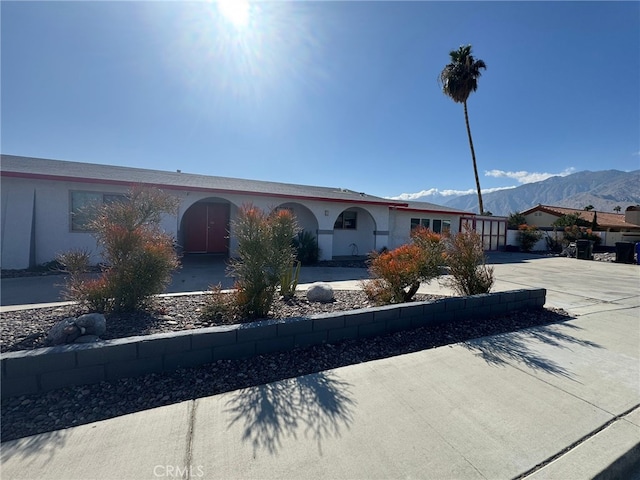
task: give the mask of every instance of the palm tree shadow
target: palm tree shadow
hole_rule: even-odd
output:
[[[570,334],[570,330],[580,330],[582,328],[572,324],[562,322],[553,324],[485,337],[475,339],[461,343],[464,347],[478,355],[488,363],[495,366],[505,365],[514,361],[536,371],[540,371],[574,380],[569,370],[553,360],[542,355],[533,348],[537,344],[543,344],[563,349],[570,349],[574,346],[594,348],[603,348],[596,343],[574,337]]]
[[[263,450],[275,456],[282,447],[282,440],[291,437],[295,439],[300,435],[314,440],[322,455],[322,440],[329,437],[340,437],[342,427],[349,428],[353,421],[353,412],[356,402],[350,396],[350,384],[340,380],[332,372],[321,372],[249,388],[237,391],[227,403],[225,412],[231,415],[228,428],[239,422],[243,422],[242,442],[250,442],[255,456],[259,450]]]

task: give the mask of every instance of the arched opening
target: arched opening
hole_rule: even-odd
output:
[[[293,202],[288,202],[282,204],[277,207],[279,209],[288,209],[295,215],[297,223],[301,230],[312,233],[314,236],[317,235],[318,225],[317,219],[312,211],[304,205]]]
[[[375,250],[375,236],[376,224],[374,218],[367,210],[357,207],[353,207],[342,211],[334,221],[333,238],[333,245],[332,249],[334,257],[360,257],[368,255],[371,251]]]
[[[182,217],[181,223],[182,245],[185,253],[229,254],[229,237],[230,203],[224,199],[208,198],[195,203],[187,209]]]

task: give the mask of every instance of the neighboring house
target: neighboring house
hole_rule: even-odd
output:
[[[423,202],[404,202],[377,197],[341,188],[309,186],[133,168],[6,155],[2,155],[0,167],[1,185],[1,237],[2,269],[18,269],[31,267],[53,260],[59,253],[73,249],[86,249],[92,251],[92,260],[98,262],[101,258],[95,240],[86,226],[87,219],[82,212],[85,205],[111,201],[123,195],[134,185],[153,186],[170,192],[181,200],[177,215],[163,217],[162,228],[174,236],[184,253],[209,253],[233,255],[237,248],[237,239],[229,233],[231,224],[243,204],[251,203],[263,209],[286,208],[293,211],[301,228],[316,234],[322,260],[343,256],[362,255],[386,247],[392,249],[408,241],[412,225],[418,223],[429,226],[432,230],[458,232],[463,218],[465,222],[475,219],[474,214]]]
[[[615,242],[633,242],[640,241],[640,206],[628,207],[624,214],[613,213],[590,210],[591,211],[545,205],[538,205],[530,209],[522,212],[528,224],[547,230],[553,230],[553,223],[564,215],[579,214],[581,219],[591,225],[595,215],[597,228],[593,232],[602,238],[601,246],[615,246]]]

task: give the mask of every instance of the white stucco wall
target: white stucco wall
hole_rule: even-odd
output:
[[[30,262],[31,246],[31,236],[35,189],[26,183],[3,183],[1,187],[2,196],[1,215],[1,264],[3,269],[19,269],[28,267]]]
[[[3,177],[2,184],[3,199],[2,218],[3,229],[2,240],[2,268],[25,268],[54,260],[59,253],[75,249],[84,249],[92,253],[92,262],[99,262],[100,256],[93,234],[86,232],[75,232],[71,230],[70,191],[99,191],[106,193],[125,193],[126,189],[114,186],[100,190],[94,185],[70,182],[55,182],[40,180],[13,178],[7,179]],[[36,215],[31,223],[31,211]],[[31,262],[29,262],[29,252],[31,252]]]
[[[388,248],[393,249],[410,242],[411,222],[411,218],[430,219],[430,225],[433,226],[434,220],[450,221],[450,232],[453,234],[458,233],[459,229],[460,219],[460,215],[433,213],[435,212],[409,212],[398,210],[390,210],[390,218],[391,224],[389,242]]]
[[[95,238],[90,232],[78,232],[71,229],[71,191],[79,191],[114,194],[123,194],[129,191],[128,186],[51,180],[39,180],[10,177],[2,177],[1,194],[1,215],[2,235],[1,240],[2,268],[9,269],[27,268],[54,260],[58,254],[74,249],[84,249],[92,253],[91,262],[96,263],[102,260]],[[167,190],[181,200],[177,216],[164,215],[161,223],[162,229],[181,241],[181,220],[186,210],[195,203],[202,200],[229,202],[231,222],[237,217],[238,208],[244,204],[250,203],[266,211],[279,206],[293,209],[302,228],[315,234],[320,248],[320,259],[327,260],[339,255],[351,255],[355,249],[349,245],[356,244],[359,255],[365,255],[372,250],[389,246],[391,225],[389,219],[389,208],[385,205],[357,205],[347,202],[276,199],[272,197],[244,195],[240,193],[218,194],[180,190]],[[358,230],[333,230],[334,223],[339,214],[346,209],[355,209],[358,213]],[[237,241],[231,234],[229,244],[231,256],[237,251]]]
[[[410,218],[428,218],[432,221],[437,220],[450,221],[452,233],[457,233],[460,216],[446,213],[404,212],[391,209],[386,205],[305,199],[293,199],[238,193],[219,193],[181,189],[166,189],[181,201],[177,215],[164,215],[161,224],[162,229],[175,237],[178,244],[183,243],[182,220],[185,213],[195,202],[206,201],[228,203],[230,207],[230,222],[235,221],[240,206],[250,203],[266,211],[277,207],[292,208],[302,229],[315,233],[319,246],[321,260],[328,260],[336,256],[365,255],[385,247],[392,249],[409,241]],[[2,268],[25,268],[54,260],[58,254],[73,249],[83,249],[92,252],[92,262],[97,263],[102,260],[95,238],[90,232],[71,231],[71,191],[79,191],[112,194],[126,194],[130,189],[125,185],[114,185],[89,182],[75,182],[62,180],[30,179],[3,176],[1,187],[1,254]],[[357,229],[334,229],[334,224],[340,213],[348,210],[357,211]],[[232,257],[237,251],[237,240],[230,232],[229,250]]]

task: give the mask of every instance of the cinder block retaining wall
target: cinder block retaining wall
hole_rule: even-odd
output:
[[[424,326],[431,326],[470,318],[494,315],[527,308],[542,307],[545,303],[546,289],[532,289],[443,299],[432,302],[419,302],[318,315],[307,318],[262,321],[246,324],[206,328],[194,330],[110,340],[94,344],[67,345],[1,354],[1,395],[6,397],[37,393],[74,385],[91,384],[103,381],[173,370],[182,367],[193,367],[221,359],[238,359],[266,353],[286,351],[327,342],[367,337]]]

